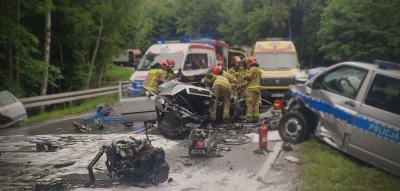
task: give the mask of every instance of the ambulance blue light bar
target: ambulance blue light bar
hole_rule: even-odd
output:
[[[180,43],[190,43],[191,41],[191,39],[189,38],[182,38],[181,40],[180,38]]]
[[[165,43],[164,40],[157,40],[156,43],[159,44],[164,44]]]
[[[398,64],[386,61],[379,60],[375,60],[374,59],[373,64],[378,65],[379,68],[384,69],[395,69],[400,70],[400,64]]]
[[[284,37],[282,38],[258,38],[258,40],[263,41],[291,41],[292,40],[291,37]]]

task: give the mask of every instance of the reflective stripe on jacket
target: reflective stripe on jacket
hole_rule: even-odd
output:
[[[247,89],[250,91],[260,91],[261,87],[260,80],[261,82],[261,74],[262,74],[260,69],[256,67],[253,66],[249,71],[245,73],[248,80],[247,81]]]
[[[165,71],[161,69],[151,69],[148,73],[148,74],[145,79],[143,83],[143,86],[152,91],[155,93],[158,93],[158,89],[157,89],[160,82],[162,83],[165,82]]]
[[[247,82],[244,78],[245,74],[245,72],[242,66],[240,66],[240,67],[236,69],[237,68],[233,67],[227,72],[234,76],[237,80],[238,81],[238,85],[240,85],[242,87],[246,86]]]

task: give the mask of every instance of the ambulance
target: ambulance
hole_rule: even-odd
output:
[[[180,79],[181,82],[199,82],[208,72],[210,68],[216,64],[216,56],[214,47],[207,44],[179,42],[171,41],[157,41],[157,44],[152,45],[146,52],[138,65],[136,70],[130,78],[128,89],[129,98],[138,96],[139,92],[151,66],[161,60],[171,59],[175,61],[174,71]]]
[[[228,65],[228,59],[230,54],[230,50],[229,43],[228,45],[225,41],[212,39],[208,38],[184,38],[178,41],[166,41],[169,43],[198,43],[208,45],[214,47],[215,52],[217,60],[217,65],[224,66],[222,67],[226,69],[228,68],[227,63]]]
[[[252,55],[256,57],[259,67],[262,71],[262,77],[261,81],[262,91],[262,97],[270,100],[277,99],[281,99],[290,96],[289,85],[295,84],[295,74],[300,70],[300,66],[295,46],[291,40],[287,38],[267,38],[263,39],[259,39],[253,46],[252,51]]]

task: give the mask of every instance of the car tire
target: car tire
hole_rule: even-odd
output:
[[[308,128],[309,128],[306,120],[303,114],[297,111],[292,111],[294,112],[289,112],[283,115],[279,122],[278,126],[278,130],[281,137],[283,141],[289,142],[293,144],[297,144],[306,141],[309,137],[311,133],[309,132]]]
[[[159,123],[158,127],[160,131],[165,137],[170,138],[182,138],[183,134],[178,132],[178,131],[182,123],[182,122],[181,118],[174,113],[166,113]]]

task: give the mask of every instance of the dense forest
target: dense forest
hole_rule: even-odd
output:
[[[251,45],[260,37],[292,37],[298,51],[299,59],[304,61],[308,67],[348,60],[369,61],[376,58],[400,62],[400,0],[82,0],[0,0],[0,90],[7,89],[19,97],[26,97],[78,90],[94,87],[109,67],[112,57],[127,48],[138,48],[144,51],[157,39],[178,39],[184,37],[207,37],[225,40],[231,45]]]

